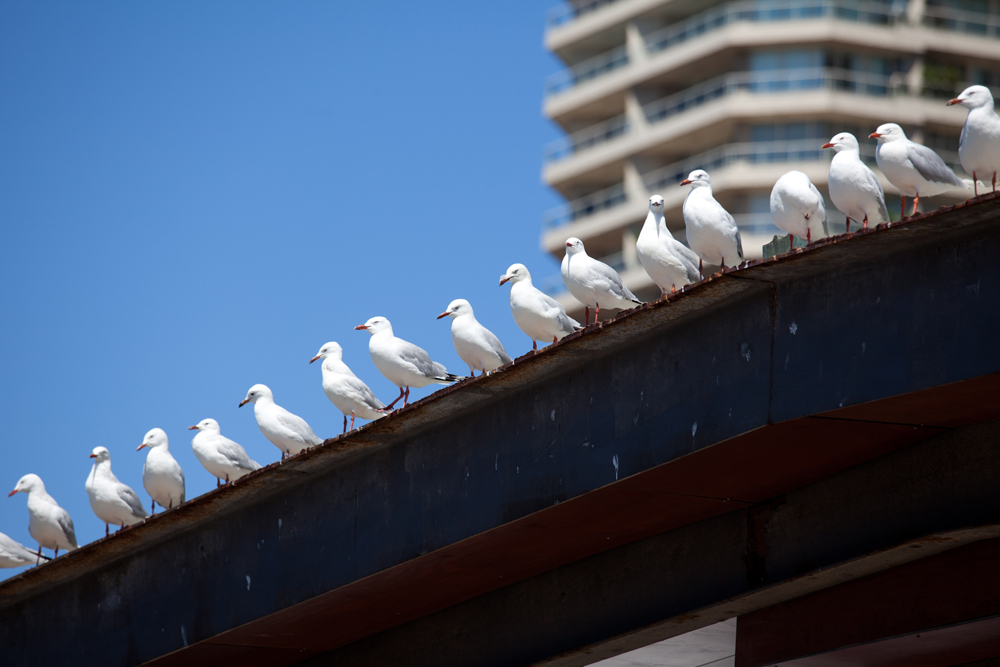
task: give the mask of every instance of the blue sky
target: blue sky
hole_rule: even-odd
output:
[[[496,332],[514,357],[530,350],[530,340],[514,326],[499,277],[514,261],[526,263],[538,279],[559,270],[538,248],[541,212],[559,201],[539,181],[542,145],[559,135],[540,112],[543,77],[558,68],[542,46],[544,14],[552,2],[132,2],[1,2],[0,7],[0,323],[0,433],[5,459],[0,487],[8,491],[24,473],[35,472],[73,517],[81,546],[103,535],[103,525],[90,510],[84,486],[94,446],[110,448],[114,472],[150,505],[140,479],[145,453],[134,451],[149,428],[162,427],[186,475],[189,499],[215,487],[214,479],[193,458],[187,426],[211,416],[261,464],[276,461],[280,452],[258,432],[251,407],[236,408],[252,383],[269,384],[278,403],[307,419],[322,438],[340,433],[342,417],[322,393],[318,364],[306,363],[328,339],[342,343],[347,363],[387,402],[399,393],[370,362],[367,333],[352,328],[377,314],[390,318],[398,335],[424,347],[454,373],[468,372],[451,345],[448,320],[434,320],[454,298],[468,298],[481,321]],[[0,501],[0,530],[31,546],[24,494]]]

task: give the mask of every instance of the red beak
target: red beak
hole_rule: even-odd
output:
[[[503,286],[504,284],[510,280],[507,276],[502,276],[499,282],[499,286]]]
[[[450,314],[446,311],[437,316],[437,318],[438,320],[449,315]]]
[[[957,98],[953,98],[946,103],[947,106],[950,106],[961,103],[961,100]]]
[[[96,458],[96,455],[95,454],[91,454],[90,456],[89,454],[89,458]]]
[[[353,329],[358,330],[367,330],[368,327],[365,325],[358,325]]]
[[[688,185],[692,183],[693,182],[689,179],[686,179],[679,183],[680,186]]]
[[[197,426],[191,426],[186,430],[199,430],[199,427]]]
[[[821,149],[833,148],[835,144],[831,143],[826,143],[821,146]]]
[[[309,362],[310,364],[317,360],[321,358],[318,354],[317,356],[314,356]]]
[[[569,242],[565,243],[566,247],[572,247],[572,244]]]
[[[249,402],[249,399],[244,399],[239,403],[238,407],[242,407],[244,405]]]
[[[144,448],[148,446],[146,443],[144,443],[138,446],[136,451],[139,451]]]
[[[16,489],[12,491],[8,494],[8,497],[11,497],[18,492]]]
[[[869,138],[880,138],[882,135],[876,132],[874,132],[869,135]]]

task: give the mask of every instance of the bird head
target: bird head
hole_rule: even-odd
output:
[[[337,342],[328,342],[322,346],[316,355],[310,360],[310,364],[319,359],[333,358],[338,360],[342,359],[343,355],[342,347]]]
[[[438,315],[436,319],[440,319],[446,316],[454,318],[464,315],[468,315],[473,313],[472,307],[466,299],[456,299],[450,303],[446,310],[439,315]]]
[[[88,456],[93,459],[98,463],[110,460],[110,453],[108,449],[102,446],[98,446],[92,450],[92,454]]]
[[[356,326],[355,330],[367,330],[372,335],[374,335],[385,331],[392,332],[392,328],[390,323],[385,317],[377,316],[369,319],[365,324]]]
[[[249,390],[244,400],[240,403],[238,407],[241,407],[247,403],[250,402],[256,403],[260,399],[264,398],[273,400],[273,395],[270,389],[266,385],[260,384],[254,384]]]
[[[154,428],[147,432],[140,446],[138,446],[137,451],[147,447],[152,448],[160,446],[168,446],[168,439],[166,434],[161,428]]]
[[[649,200],[649,210],[656,214],[661,214],[664,209],[664,201],[662,196],[658,195],[652,195]]]
[[[572,256],[580,253],[585,252],[584,244],[581,240],[575,237],[571,237],[565,242],[566,248],[566,254]]]
[[[869,135],[869,138],[873,138],[877,139],[879,143],[886,143],[903,139],[907,139],[905,133],[899,125],[894,123],[888,123],[879,126],[875,132]]]
[[[844,150],[850,150],[859,151],[859,144],[854,134],[843,132],[836,135],[827,143],[821,146],[822,149],[832,148],[836,153]]]
[[[711,181],[708,173],[703,170],[694,170],[689,174],[688,178],[681,182],[679,185],[690,185],[693,187],[711,187]]]
[[[508,269],[506,273],[500,277],[499,285],[501,286],[508,282],[516,283],[526,279],[530,280],[530,274],[527,268],[522,264],[513,264]]]
[[[975,85],[967,88],[957,97],[950,100],[946,103],[949,106],[959,104],[967,108],[972,109],[982,107],[994,108],[994,100],[991,91],[987,87],[980,85]]]
[[[188,427],[188,430],[194,430],[220,433],[221,431],[220,427],[217,421],[210,418],[208,418],[203,420],[196,425]]]

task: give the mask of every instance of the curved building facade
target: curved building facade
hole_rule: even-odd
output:
[[[677,185],[694,168],[709,170],[716,198],[733,214],[740,226],[747,258],[760,257],[761,246],[779,231],[771,223],[768,200],[771,187],[780,175],[794,168],[805,172],[825,194],[830,152],[818,148],[837,132],[851,131],[860,138],[863,157],[874,164],[875,141],[866,138],[880,123],[898,122],[911,138],[932,147],[963,176],[957,157],[958,138],[967,113],[963,107],[946,107],[944,103],[968,85],[983,83],[1000,95],[1000,0],[896,0],[891,2],[847,0],[740,0],[725,2],[681,0],[592,0],[559,5],[549,15],[545,44],[566,66],[547,79],[543,113],[565,131],[565,136],[545,147],[542,178],[567,201],[544,214],[541,247],[561,260],[565,239],[573,235],[585,241],[589,254],[617,267],[632,290],[649,300],[659,293],[636,260],[634,246],[651,194],[663,195],[668,226],[683,240],[682,202],[688,190]],[[574,312],[583,311],[554,275],[543,285]],[[899,202],[894,188],[883,179],[891,215],[899,217]],[[831,234],[844,231],[844,217],[829,204]],[[956,200],[946,195],[920,202],[925,211]]]

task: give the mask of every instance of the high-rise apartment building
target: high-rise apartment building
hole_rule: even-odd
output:
[[[568,236],[583,239],[589,254],[617,267],[635,293],[650,300],[659,294],[635,258],[634,244],[652,193],[663,195],[668,226],[683,240],[681,206],[688,189],[677,185],[693,169],[704,168],[711,174],[715,197],[737,218],[747,258],[760,257],[761,247],[777,232],[769,215],[769,192],[779,176],[792,169],[804,171],[824,194],[832,152],[819,149],[836,132],[849,131],[859,136],[863,157],[874,163],[875,141],[866,138],[880,123],[897,122],[911,138],[935,149],[964,177],[957,156],[958,139],[967,111],[944,103],[969,84],[985,84],[1000,94],[1000,0],[894,0],[890,2],[847,0],[582,0],[557,6],[549,15],[545,45],[566,65],[545,82],[544,113],[567,133],[544,149],[543,179],[567,201],[544,215],[542,248],[561,259]],[[554,276],[542,284],[574,312],[583,311]],[[894,188],[883,180],[892,217],[899,217],[899,201]],[[830,206],[831,234],[844,231],[844,217]],[[925,210],[967,195],[956,194],[920,202]]]

